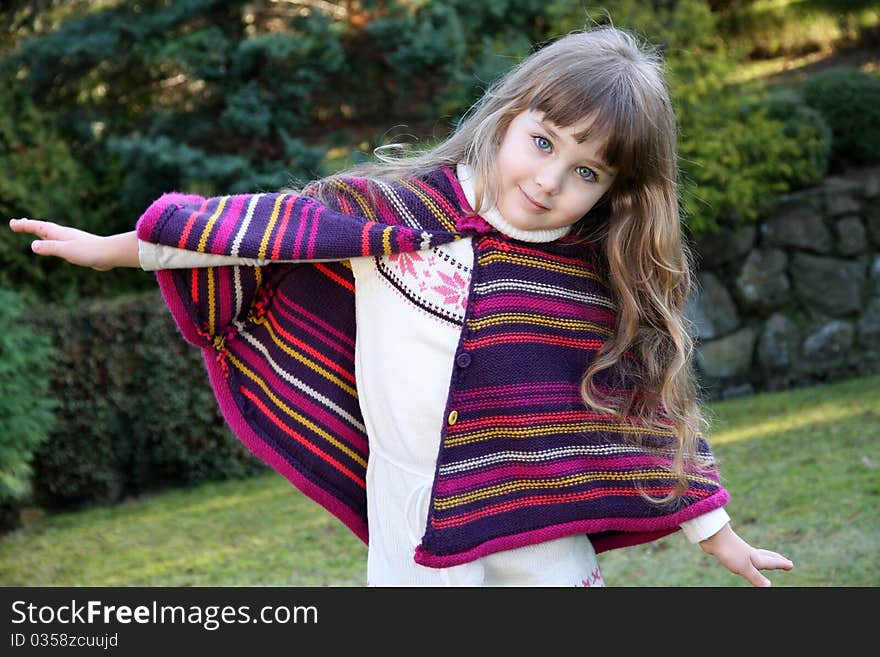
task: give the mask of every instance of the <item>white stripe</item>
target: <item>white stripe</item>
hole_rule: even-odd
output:
[[[396,209],[399,215],[403,217],[406,224],[411,228],[418,229],[422,227],[416,221],[409,209],[401,200],[394,189],[390,185],[385,182],[377,181],[379,186],[383,191],[386,197]]]
[[[636,446],[620,445],[618,446],[607,446],[591,447],[587,446],[560,448],[535,452],[509,451],[457,462],[440,467],[440,474],[448,474],[476,469],[492,464],[510,461],[522,461],[529,462],[549,460],[578,455],[610,455],[624,453],[641,453],[640,449]],[[665,450],[668,455],[672,456],[672,450]]]
[[[255,194],[249,203],[241,226],[234,240],[231,255],[235,256],[239,256],[239,248],[243,237],[246,233],[254,212],[256,204],[257,204],[264,194]]]
[[[244,330],[237,335],[243,336],[249,343],[262,353],[266,360],[270,365],[275,373],[287,382],[308,396],[332,410],[338,415],[348,421],[350,425],[366,434],[366,427],[353,416],[332,401],[289,373],[284,370],[271,358],[266,347],[262,344],[253,336]],[[236,324],[242,326],[241,322]]]
[[[475,293],[485,295],[505,289],[539,293],[554,296],[566,298],[592,304],[599,304],[611,309],[617,309],[616,304],[610,299],[602,295],[586,294],[535,282],[526,282],[509,279],[503,279],[496,281],[474,285]]]

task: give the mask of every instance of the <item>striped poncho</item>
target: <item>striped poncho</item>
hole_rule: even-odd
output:
[[[226,421],[249,449],[332,513],[364,541],[368,541],[365,474],[370,445],[359,408],[354,356],[355,325],[354,282],[348,258],[429,249],[470,235],[475,261],[458,351],[468,364],[452,371],[425,534],[414,558],[423,565],[441,567],[463,563],[493,552],[581,532],[588,534],[597,552],[648,541],[675,531],[681,523],[724,505],[729,497],[713,472],[690,472],[688,492],[673,504],[659,506],[641,495],[664,496],[674,484],[668,473],[669,456],[639,447],[630,437],[661,448],[675,442],[672,431],[651,429],[592,410],[568,392],[578,385],[593,355],[615,330],[615,307],[594,246],[566,237],[547,243],[524,243],[495,231],[472,212],[453,171],[446,166],[418,179],[388,183],[349,178],[335,182],[335,198],[323,201],[297,194],[256,194],[207,198],[167,193],[151,205],[137,223],[138,239],[191,251],[266,261],[260,267],[226,266],[156,271],[162,293],[184,338],[202,349],[214,392]],[[609,386],[617,377],[610,371],[597,378]],[[401,389],[399,403],[406,407],[406,391]],[[701,452],[712,453],[703,440]]]

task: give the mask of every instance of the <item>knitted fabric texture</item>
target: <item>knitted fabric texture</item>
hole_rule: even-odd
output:
[[[579,394],[580,381],[593,355],[615,330],[615,307],[594,246],[566,237],[548,243],[528,243],[509,238],[473,215],[453,170],[446,166],[420,178],[390,183],[350,178],[335,181],[335,199],[322,202],[305,195],[276,193],[205,198],[174,193],[161,196],[136,223],[140,240],[204,253],[308,262],[276,262],[264,267],[229,266],[156,271],[162,294],[184,338],[202,349],[212,386],[225,420],[247,447],[367,542],[365,475],[370,446],[359,407],[355,365],[355,294],[350,259],[426,249],[471,236],[475,258],[467,307],[449,390],[426,528],[414,560],[429,567],[448,567],[495,552],[581,532],[588,534],[597,552],[650,541],[676,531],[680,523],[724,505],[730,499],[715,471],[688,471],[689,490],[673,504],[657,505],[641,495],[664,496],[675,484],[668,471],[675,434],[586,408]],[[619,377],[608,371],[597,379],[611,390]],[[407,405],[407,390],[400,390],[396,403]],[[700,453],[712,455],[701,436]]]

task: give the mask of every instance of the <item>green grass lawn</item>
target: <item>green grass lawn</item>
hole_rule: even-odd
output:
[[[203,485],[198,488],[160,493],[115,506],[39,516],[17,531],[0,538],[0,586],[360,586],[364,584],[366,547],[339,523],[275,473],[250,479]],[[721,462],[724,483],[733,496],[728,508],[735,530],[753,545],[779,551],[795,561],[793,572],[766,572],[775,586],[880,586],[880,375],[778,393],[770,393],[713,403],[706,408],[716,427],[707,435]],[[678,533],[650,544],[611,551],[600,556],[604,577],[609,586],[747,586]]]

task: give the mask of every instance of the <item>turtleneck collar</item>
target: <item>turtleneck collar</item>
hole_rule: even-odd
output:
[[[507,222],[495,206],[490,209],[482,212],[480,216],[495,229],[508,236],[515,239],[528,242],[551,242],[566,235],[571,231],[571,226],[564,226],[559,228],[549,229],[524,230],[516,227]],[[471,168],[466,163],[457,163],[456,174],[466,198],[471,207],[475,207],[475,193]]]

